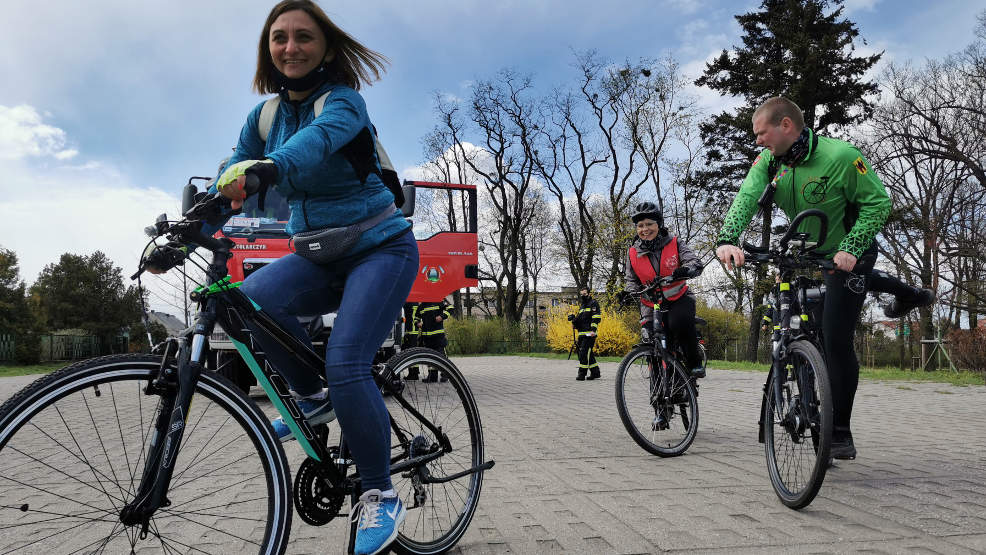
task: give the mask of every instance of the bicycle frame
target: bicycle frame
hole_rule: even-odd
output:
[[[194,325],[177,338],[170,338],[166,344],[161,366],[144,393],[161,395],[162,408],[156,421],[140,483],[133,501],[121,510],[121,521],[128,525],[142,524],[141,536],[146,537],[149,520],[155,511],[170,504],[167,493],[196,383],[204,367],[208,338],[218,322],[229,333],[238,351],[309,457],[319,462],[334,485],[345,485],[350,493],[359,491],[359,474],[347,478],[346,470],[350,462],[344,438],[340,438],[338,459],[333,460],[327,447],[316,440],[317,436],[290,393],[287,382],[268,361],[264,353],[277,350],[292,357],[302,367],[318,376],[324,384],[325,361],[305,344],[286,331],[238,288],[239,283],[230,283],[226,273],[232,242],[203,235],[198,226],[187,226],[173,232],[187,243],[193,242],[208,248],[214,255],[206,273],[209,285],[198,288],[189,296],[201,309]],[[450,451],[452,447],[446,435],[402,397],[387,370],[376,369],[373,376],[387,393],[437,438],[441,449],[413,457],[396,456],[392,459],[391,474],[417,469]],[[437,478],[421,471],[421,483],[442,483],[493,467],[490,461],[456,474]],[[391,428],[402,444],[409,440],[390,415]],[[172,366],[167,363],[174,351],[177,365]]]
[[[790,225],[788,231],[779,242],[781,249],[777,252],[771,252],[767,249],[744,243],[744,249],[750,252],[752,262],[773,263],[779,268],[779,280],[774,289],[775,308],[772,335],[771,366],[764,385],[764,396],[762,400],[761,417],[765,417],[767,395],[772,395],[775,409],[781,410],[784,406],[783,380],[774,377],[786,376],[786,363],[790,345],[795,341],[805,339],[812,342],[823,352],[816,335],[803,329],[802,325],[808,320],[800,300],[808,298],[807,290],[801,283],[792,291],[792,283],[798,282],[796,270],[814,264],[826,265],[811,251],[815,248],[807,243],[807,234],[796,232],[799,223],[810,217],[819,218],[822,223],[820,236],[825,237],[827,229],[827,221],[819,210],[807,210],[797,215]],[[780,254],[786,251],[793,238],[800,247],[800,251],[790,254]],[[758,441],[764,443],[762,420],[758,425]],[[809,383],[807,376],[800,376],[802,383]],[[785,416],[777,414],[780,421]],[[767,387],[773,384],[770,392]]]

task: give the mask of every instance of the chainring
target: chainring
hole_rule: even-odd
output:
[[[294,484],[294,500],[297,513],[306,523],[316,526],[323,526],[340,514],[347,494],[343,488],[334,486],[329,479],[328,473],[322,468],[322,464],[312,459],[308,458],[301,464],[296,476]]]

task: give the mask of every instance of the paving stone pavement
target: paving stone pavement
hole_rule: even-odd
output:
[[[453,359],[469,380],[482,414],[487,458],[496,459],[496,466],[485,475],[479,507],[467,533],[451,553],[469,554],[586,553],[644,554],[671,551],[738,553],[985,553],[986,541],[986,386],[955,387],[951,385],[862,381],[857,395],[852,427],[860,457],[831,469],[816,500],[802,511],[790,511],[776,499],[767,476],[762,446],[755,438],[764,373],[713,370],[701,383],[699,432],[685,456],[663,459],[646,453],[629,438],[616,411],[613,385],[617,363],[601,363],[602,380],[576,382],[574,362],[520,357],[462,357]],[[344,518],[317,529],[294,518],[290,553],[343,553],[347,529]],[[33,378],[0,378],[0,401],[7,398]],[[294,468],[304,458],[295,441],[285,447]],[[270,413],[270,402],[260,404]]]

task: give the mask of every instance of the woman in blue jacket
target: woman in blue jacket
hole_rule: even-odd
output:
[[[296,316],[313,316],[338,311],[326,349],[327,394],[318,381],[287,364],[277,367],[290,384],[311,423],[322,423],[337,417],[362,478],[361,516],[356,538],[356,553],[378,553],[395,538],[405,511],[390,482],[390,434],[388,412],[370,371],[373,355],[387,335],[409,293],[418,268],[418,252],[409,224],[394,205],[395,197],[384,183],[374,145],[372,126],[359,87],[379,77],[386,59],[365,47],[332,23],[319,7],[309,0],[285,0],[276,5],[269,15],[260,38],[254,88],[261,94],[277,93],[280,99],[267,133],[262,134],[260,122],[264,102],[251,111],[243,127],[236,150],[216,184],[235,210],[243,203],[245,176],[250,173],[275,186],[287,200],[292,212],[286,229],[290,234],[362,224],[359,239],[329,264],[320,264],[293,253],[251,274],[241,287],[245,293],[301,340],[310,341]],[[272,423],[282,440],[291,439],[291,431],[279,418]],[[318,110],[316,100],[325,104]]]

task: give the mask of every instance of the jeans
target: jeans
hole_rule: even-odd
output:
[[[337,315],[326,348],[326,374],[330,398],[340,426],[361,476],[363,489],[390,489],[390,437],[389,416],[381,393],[373,379],[371,369],[372,359],[392,328],[410,291],[418,270],[418,253],[413,234],[407,232],[372,249],[327,265],[317,265],[296,254],[287,255],[251,274],[240,289],[290,333],[310,346],[311,341],[296,316],[316,316],[335,311]],[[273,364],[298,394],[309,395],[321,390],[320,380],[294,367],[290,360],[278,360],[277,352],[271,351],[268,355]]]

